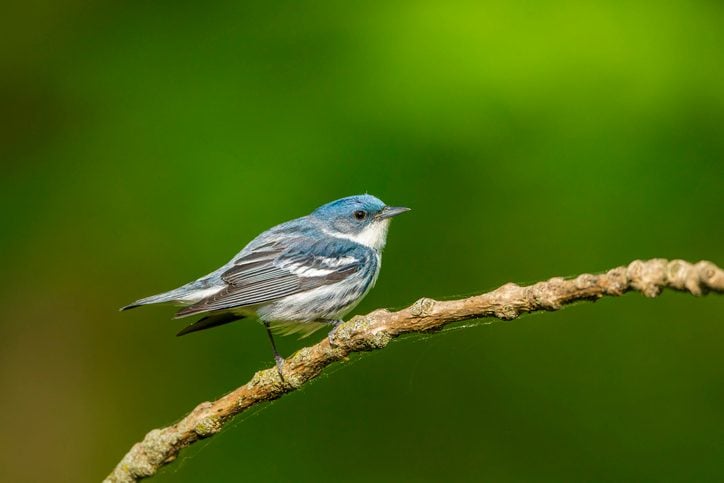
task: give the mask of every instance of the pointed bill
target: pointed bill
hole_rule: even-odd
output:
[[[386,219],[391,218],[405,212],[410,211],[410,208],[404,207],[397,207],[385,206],[380,213],[379,216],[382,219]]]

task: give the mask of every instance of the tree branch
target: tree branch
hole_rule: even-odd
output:
[[[134,482],[153,475],[163,466],[173,461],[181,450],[199,440],[214,435],[236,415],[257,404],[279,398],[319,375],[326,366],[346,358],[350,353],[384,348],[393,338],[409,333],[433,331],[453,322],[487,317],[510,320],[522,314],[541,310],[555,311],[572,302],[583,300],[594,301],[604,296],[619,296],[629,291],[639,291],[647,297],[655,297],[665,288],[688,292],[698,296],[711,291],[724,293],[724,271],[711,262],[703,261],[693,264],[680,260],[653,259],[646,261],[635,260],[626,267],[618,267],[598,275],[584,274],[572,279],[555,278],[523,288],[511,282],[491,292],[459,300],[437,301],[424,297],[409,307],[396,312],[381,309],[366,315],[354,317],[336,330],[333,346],[327,338],[313,346],[301,349],[285,361],[283,381],[275,368],[258,371],[249,382],[215,401],[202,403],[176,424],[149,432],[142,441],[134,445],[107,478],[105,482]]]

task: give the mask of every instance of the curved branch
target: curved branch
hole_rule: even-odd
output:
[[[618,267],[598,275],[584,274],[572,279],[555,278],[524,287],[509,283],[491,292],[459,300],[437,301],[424,297],[409,307],[396,312],[377,310],[367,315],[354,317],[339,327],[334,336],[334,345],[326,338],[313,346],[301,349],[286,361],[283,367],[284,381],[280,377],[275,367],[257,372],[249,382],[215,401],[202,403],[176,424],[149,432],[142,441],[134,445],[107,478],[105,482],[133,482],[153,475],[163,466],[174,460],[182,449],[201,439],[212,436],[236,415],[257,404],[279,398],[319,375],[326,366],[346,358],[350,353],[384,348],[394,338],[403,334],[436,330],[454,322],[485,317],[511,320],[522,314],[541,310],[555,311],[572,302],[583,300],[595,300],[604,296],[619,296],[629,291],[638,291],[649,297],[655,297],[664,288],[685,291],[697,296],[711,291],[724,293],[724,271],[711,262],[703,261],[693,264],[680,260],[653,259],[646,261],[634,261],[625,267]]]

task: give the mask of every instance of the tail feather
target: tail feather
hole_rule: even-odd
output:
[[[124,311],[146,305],[162,303],[173,302],[177,301],[178,299],[176,291],[171,291],[151,296],[137,300],[127,305],[120,308],[120,311]]]
[[[139,307],[145,304],[143,304],[135,302],[128,305],[124,306],[119,309],[119,311],[124,311]]]
[[[181,309],[175,314],[174,318],[177,319],[191,316],[199,313],[209,311],[202,306],[198,304],[194,304],[188,306]]]
[[[140,299],[119,309],[123,311],[137,307],[146,305],[168,303],[185,306],[196,304],[200,301],[218,292],[224,288],[225,284],[214,283],[205,279],[201,279],[185,285],[176,289],[165,292]],[[197,306],[197,310],[187,314],[177,314],[177,318],[184,315],[206,311],[202,308],[200,311]]]
[[[185,335],[189,333],[208,329],[227,324],[244,318],[244,316],[226,312],[228,313],[213,314],[206,316],[183,329],[177,333],[177,336]]]

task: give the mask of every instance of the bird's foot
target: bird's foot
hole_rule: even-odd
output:
[[[334,342],[334,338],[339,327],[344,321],[340,319],[341,320],[337,320],[330,322],[334,325],[333,326],[332,330],[329,332],[327,337],[330,345],[333,347],[336,347],[336,343]]]
[[[274,357],[277,370],[279,375],[283,382],[285,379],[283,373],[283,365],[285,361],[285,359],[278,354],[275,354]]]

